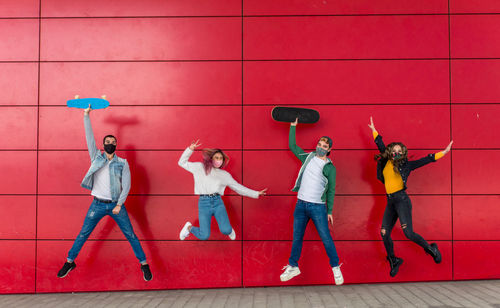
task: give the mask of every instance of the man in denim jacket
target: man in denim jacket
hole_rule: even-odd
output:
[[[140,243],[135,234],[126,210],[124,204],[129,192],[131,183],[129,166],[126,160],[115,155],[117,141],[115,136],[108,135],[103,139],[105,153],[101,153],[96,144],[90,120],[89,114],[91,109],[90,106],[84,112],[84,122],[87,146],[90,155],[91,165],[81,184],[82,187],[91,190],[91,194],[94,198],[86,216],[81,230],[68,254],[67,260],[57,275],[59,278],[63,278],[77,266],[74,261],[87,239],[101,219],[107,215],[111,216],[116,222],[131,245],[135,255],[140,262],[144,280],[149,281],[153,278],[143,250]]]

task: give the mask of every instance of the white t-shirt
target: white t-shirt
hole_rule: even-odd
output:
[[[321,200],[322,195],[326,186],[327,182],[323,174],[323,168],[327,162],[327,160],[323,160],[315,156],[314,156],[307,165],[302,175],[302,179],[298,193],[298,199],[308,202],[317,203],[326,203]]]
[[[212,194],[217,193],[224,196],[224,191],[227,186],[240,195],[250,197],[255,199],[259,197],[259,192],[248,188],[240,184],[226,171],[216,168],[212,168],[208,176],[205,172],[203,164],[200,162],[190,162],[188,161],[193,152],[188,146],[181,156],[178,163],[180,166],[193,174],[195,185],[195,195],[206,194]]]
[[[108,162],[104,164],[104,166],[94,173],[93,178],[93,186],[92,190],[91,195],[104,200],[112,200],[110,182],[110,175],[109,166],[111,162],[108,159]]]

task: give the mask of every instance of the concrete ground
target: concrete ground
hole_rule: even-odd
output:
[[[334,286],[271,287],[253,288],[176,290],[154,291],[73,293],[44,294],[0,295],[0,307],[87,307],[91,308],[106,307],[234,307],[242,308],[247,307],[284,307],[288,308],[299,307],[496,307],[500,307],[500,280],[485,280],[481,281],[464,281],[380,284],[369,284]]]

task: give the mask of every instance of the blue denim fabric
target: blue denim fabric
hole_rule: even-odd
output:
[[[84,244],[100,220],[107,215],[111,216],[116,222],[131,245],[135,255],[140,262],[145,262],[146,258],[140,243],[135,234],[125,207],[123,205],[120,212],[116,215],[111,212],[116,205],[116,202],[110,203],[103,203],[94,199],[88,211],[81,230],[68,254],[68,260],[71,261],[75,260]]]
[[[325,204],[321,204],[308,202],[298,199],[294,213],[293,236],[292,251],[289,260],[289,264],[292,266],[297,267],[301,254],[303,239],[306,227],[311,218],[315,225],[324,246],[332,267],[335,267],[339,265],[339,260],[333,240],[328,227],[327,212]]]
[[[214,215],[218,224],[220,232],[228,236],[232,231],[232,227],[229,221],[228,215],[224,204],[220,196],[200,196],[198,204],[199,210],[199,227],[192,227],[190,232],[200,240],[206,240],[209,238],[211,229],[211,219]]]

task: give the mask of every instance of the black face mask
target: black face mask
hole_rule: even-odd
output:
[[[116,149],[116,145],[112,144],[104,144],[104,148],[105,152],[109,154],[113,154],[114,153]]]

